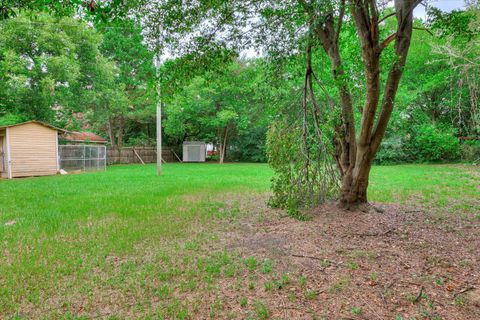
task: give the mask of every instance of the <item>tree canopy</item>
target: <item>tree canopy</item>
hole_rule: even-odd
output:
[[[57,19],[45,14],[38,14],[33,18],[27,14],[23,14],[7,21],[0,25],[2,36],[0,40],[0,67],[2,76],[0,83],[0,94],[2,98],[0,104],[1,113],[13,113],[25,119],[33,119],[50,122],[60,121],[65,123],[68,119],[64,118],[64,113],[70,111],[78,111],[94,99],[90,93],[101,86],[112,87],[114,67],[100,55],[99,46],[101,42],[101,36],[85,24],[73,18],[65,18]]]

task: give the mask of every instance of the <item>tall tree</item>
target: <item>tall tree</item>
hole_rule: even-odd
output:
[[[342,184],[340,201],[347,206],[354,204],[367,202],[367,193],[369,174],[376,153],[384,136],[394,105],[395,98],[407,57],[411,39],[413,24],[413,10],[420,1],[410,0],[395,0],[395,15],[397,19],[397,31],[382,40],[380,36],[380,24],[383,20],[378,9],[376,1],[356,1],[350,2],[350,9],[361,44],[366,86],[365,102],[363,107],[358,137],[356,139],[351,96],[346,83],[340,80],[339,87],[342,109],[342,127],[336,137],[337,153],[337,160],[342,178]],[[341,58],[338,52],[340,30],[346,3],[342,1],[339,8],[339,16],[336,25],[333,19],[328,19],[322,24],[313,27],[325,51],[330,57],[334,77],[341,80],[343,74]],[[386,81],[383,88],[383,97],[381,97],[382,89],[380,78],[380,61],[382,52],[394,40],[396,58],[392,64]],[[377,110],[380,105],[380,112],[377,117]]]
[[[72,18],[56,18],[46,14],[36,14],[35,16],[25,13],[3,22],[0,28],[1,37],[0,42],[0,116],[8,113],[13,114],[24,120],[40,120],[75,129],[88,126],[102,118],[105,114],[116,113],[128,106],[124,94],[124,86],[117,81],[118,68],[114,63],[103,56],[99,50],[102,39],[101,35],[93,28],[84,23]]]
[[[161,39],[179,54],[196,50],[204,51],[213,45],[221,45],[233,48],[242,48],[255,44],[259,45],[266,51],[286,55],[297,52],[302,40],[307,49],[306,85],[310,84],[315,76],[311,61],[311,53],[318,43],[329,59],[336,88],[335,106],[339,111],[339,124],[336,128],[335,141],[335,155],[342,182],[340,197],[340,202],[347,208],[367,202],[367,193],[369,173],[376,153],[384,136],[394,105],[395,98],[409,50],[413,25],[413,11],[421,0],[394,0],[394,12],[385,14],[381,7],[384,1],[368,0],[339,0],[321,1],[317,0],[263,1],[248,2],[242,1],[212,1],[180,2],[167,0],[160,3],[152,3],[148,5],[147,19],[150,23],[150,29],[155,39]],[[353,23],[361,45],[361,63],[364,67],[362,79],[351,79],[340,51],[343,27],[349,23]],[[355,125],[355,114],[351,85],[360,80],[366,84],[360,123],[358,130]],[[396,19],[396,30],[387,36],[382,31],[383,22],[389,18]],[[395,58],[388,64],[380,57],[392,43]],[[389,68],[387,79],[382,83],[380,73],[382,68]],[[310,99],[314,100],[313,88],[309,85]],[[163,23],[158,29],[152,28],[159,20]]]
[[[111,109],[107,117],[107,130],[113,147],[121,148],[124,142],[125,130],[130,125],[136,126],[137,123],[141,126],[153,121],[155,98],[155,92],[154,88],[155,82],[155,73],[153,65],[153,54],[148,49],[144,43],[140,26],[131,20],[117,20],[106,25],[102,24],[98,27],[103,33],[103,41],[101,47],[102,54],[117,65],[117,71],[116,82],[120,84],[124,89],[123,93],[128,100],[125,108],[118,108]]]
[[[91,45],[98,41],[98,36],[87,26],[73,19],[65,18],[58,20],[44,14],[39,14],[33,19],[26,14],[6,21],[0,27],[0,68],[1,72],[0,85],[0,94],[2,98],[0,104],[0,112],[8,112],[21,115],[25,118],[53,122],[62,120],[63,113],[67,110],[74,109],[82,106],[78,95],[82,95],[82,86],[87,85],[91,82],[83,75],[85,70],[93,67],[95,63],[90,58],[98,54],[98,49]],[[84,59],[84,64],[80,63]]]

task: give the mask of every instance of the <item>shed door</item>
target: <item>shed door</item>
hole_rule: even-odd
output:
[[[191,145],[193,146],[188,146],[188,161],[197,162],[201,161],[201,147],[196,145]]]
[[[0,136],[0,174],[6,171],[5,168],[6,168],[5,163],[5,142],[5,138],[4,136]]]

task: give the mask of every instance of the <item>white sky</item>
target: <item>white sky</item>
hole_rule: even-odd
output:
[[[456,9],[462,9],[466,6],[465,5],[463,0],[430,0],[428,4],[428,6],[434,6],[442,10],[443,11],[449,12]],[[415,8],[414,12],[414,16],[417,18],[425,19],[426,17],[426,13],[425,6],[421,5],[419,5]]]

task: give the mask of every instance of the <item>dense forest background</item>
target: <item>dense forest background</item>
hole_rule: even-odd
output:
[[[278,59],[260,54],[250,58],[226,49],[215,52],[215,59],[200,56],[167,57],[157,74],[154,64],[154,54],[144,39],[141,26],[125,17],[107,25],[99,21],[87,21],[69,17],[59,17],[46,13],[24,11],[0,22],[0,125],[38,119],[71,130],[85,130],[98,133],[109,139],[112,147],[155,145],[156,88],[161,84],[164,117],[163,128],[164,144],[178,149],[184,140],[200,140],[214,144],[219,151],[216,157],[231,161],[266,162],[266,143],[268,130],[277,119],[298,114],[302,94],[305,57],[300,50]],[[478,102],[480,87],[480,15],[478,5],[469,5],[465,10],[446,13],[431,7],[426,21],[416,20],[412,43],[387,134],[376,157],[376,163],[456,161],[478,161],[480,154],[480,113]],[[342,56],[360,60],[359,40],[353,27],[346,27],[342,33]],[[319,54],[314,60],[316,73],[322,74],[324,91],[334,90],[327,60]],[[357,95],[356,112],[361,113],[363,87],[359,84],[351,89]],[[361,79],[362,65],[348,65],[348,77]],[[391,22],[385,20],[386,30]],[[325,106],[329,102],[320,100]]]

